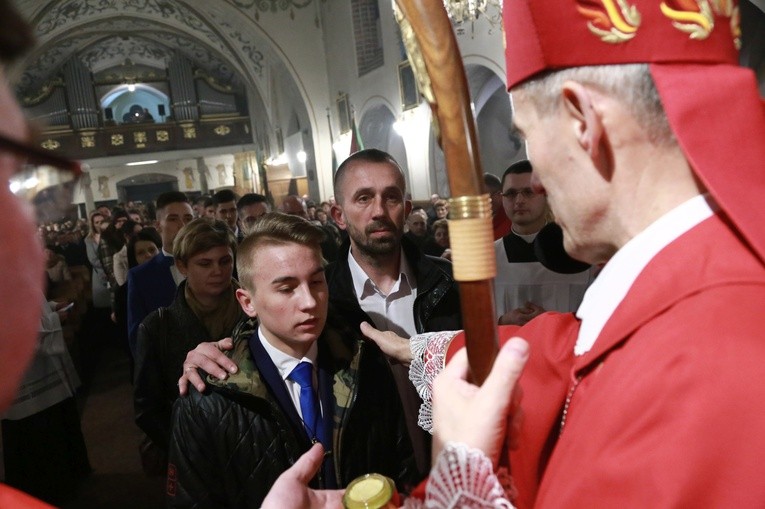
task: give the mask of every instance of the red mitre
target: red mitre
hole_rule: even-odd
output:
[[[589,65],[648,63],[673,132],[695,173],[761,260],[765,261],[765,229],[762,225],[765,190],[765,113],[753,71],[738,65],[738,48],[740,44],[739,8],[736,0],[505,0],[503,13],[506,38],[507,81],[509,90],[542,71]]]

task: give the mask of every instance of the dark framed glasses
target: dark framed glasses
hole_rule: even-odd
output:
[[[38,223],[48,223],[76,217],[76,208],[72,201],[76,185],[83,172],[80,163],[50,153],[40,148],[17,141],[0,134],[0,151],[12,154],[19,159],[19,170],[9,178],[10,189],[16,195],[32,204],[36,212]]]
[[[537,194],[532,188],[528,187],[527,188],[517,189],[510,188],[502,194],[502,196],[511,200],[515,200],[519,195],[523,196],[525,199],[529,199]]]

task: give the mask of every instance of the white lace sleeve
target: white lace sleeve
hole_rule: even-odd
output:
[[[445,365],[446,352],[452,340],[460,331],[442,331],[436,332],[419,334],[410,338],[410,346],[412,354],[412,360],[409,370],[409,378],[423,401],[419,411],[418,424],[424,430],[432,434],[432,385],[435,378]]]
[[[493,470],[491,461],[480,450],[470,448],[461,443],[448,442],[440,454],[431,472],[426,489],[426,497],[424,507],[429,509],[442,508],[485,508],[508,509],[515,508],[510,501],[513,489],[509,483],[505,487]]]

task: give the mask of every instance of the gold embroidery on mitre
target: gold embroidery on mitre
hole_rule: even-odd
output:
[[[577,11],[589,20],[587,26],[589,30],[604,42],[615,44],[624,42],[633,38],[636,34],[641,22],[641,16],[634,5],[630,5],[624,0],[579,0]]]
[[[730,20],[730,29],[736,49],[741,49],[741,43],[740,11],[736,0],[711,0],[712,11],[719,16],[728,17]]]
[[[740,12],[736,0],[667,0],[660,5],[661,12],[671,20],[674,27],[683,32],[688,33],[691,39],[702,40],[707,38],[715,27],[714,15],[730,18],[730,27],[735,47],[740,50],[741,43]]]
[[[714,19],[710,5],[708,0],[668,0],[660,4],[660,9],[663,14],[672,21],[672,25],[679,30],[688,34],[691,39],[702,40],[707,38],[714,28]]]

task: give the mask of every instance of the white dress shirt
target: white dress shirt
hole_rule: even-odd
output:
[[[417,334],[414,318],[413,308],[417,293],[417,286],[416,279],[402,251],[400,255],[400,271],[398,279],[388,294],[384,294],[364,271],[355,259],[352,250],[349,254],[348,261],[355,294],[361,308],[371,319],[376,328],[385,331],[391,331],[400,336],[408,338]]]
[[[170,267],[171,274],[175,283],[176,287],[179,286],[181,282],[185,280],[185,275],[181,274],[176,265],[174,260],[174,256],[170,253],[168,253],[163,247],[162,251],[163,255],[172,259],[173,259],[173,263]]]
[[[300,359],[291,356],[279,350],[268,342],[259,326],[258,331],[258,336],[262,345],[279,372],[285,384],[293,404],[302,420],[303,417],[300,402],[300,396],[301,388],[299,384],[287,378],[290,374],[300,362],[306,361],[314,366],[313,373],[313,386],[318,395],[317,361],[318,351],[318,347],[316,342],[313,343],[304,357]]]
[[[575,355],[582,355],[590,350],[610,318],[642,271],[656,255],[673,241],[712,215],[716,206],[707,195],[699,195],[683,203],[661,217],[625,244],[608,262],[588,289],[576,314],[582,321],[574,351]]]

